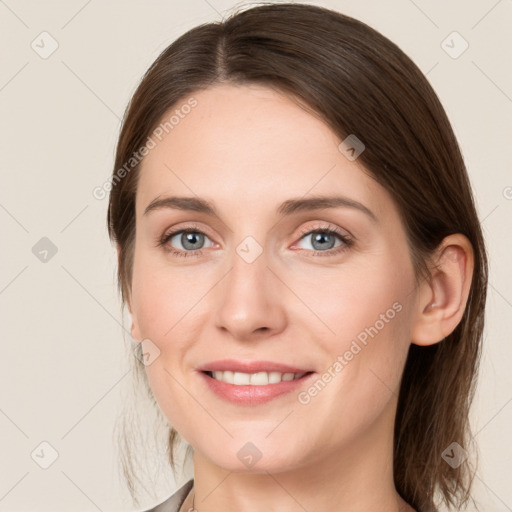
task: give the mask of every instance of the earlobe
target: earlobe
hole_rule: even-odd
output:
[[[138,327],[134,321],[132,319],[131,330],[131,337],[136,341],[140,341],[140,335]]]
[[[467,237],[461,234],[454,234],[445,238],[436,251],[430,279],[421,283],[411,335],[411,342],[418,345],[430,345],[440,342],[454,330],[461,320],[464,313],[471,285],[474,266],[474,258],[472,246]]]
[[[135,315],[130,311],[130,321],[131,325],[130,330],[130,334],[133,340],[139,342],[140,342],[142,338],[140,335],[140,331],[137,320]]]

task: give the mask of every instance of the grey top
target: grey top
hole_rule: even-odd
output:
[[[188,481],[166,500],[160,504],[143,512],[178,512],[193,486],[194,481],[192,478]]]

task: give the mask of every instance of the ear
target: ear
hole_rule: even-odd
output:
[[[474,268],[474,255],[472,245],[464,235],[458,233],[446,237],[436,250],[433,260],[432,275],[430,280],[421,282],[411,334],[411,342],[417,345],[425,346],[434,344],[441,341],[454,330],[462,318],[468,299]]]
[[[132,305],[129,297],[126,299],[127,303],[127,307],[130,315],[131,323],[130,333],[132,338],[137,341],[141,340],[138,325],[132,311]],[[117,257],[118,263],[118,267],[120,263],[121,253],[121,249],[120,245],[116,242]]]

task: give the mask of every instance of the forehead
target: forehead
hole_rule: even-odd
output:
[[[138,216],[145,206],[157,196],[170,195],[198,195],[216,203],[246,210],[250,206],[256,209],[280,203],[292,197],[302,197],[308,194],[340,194],[367,204],[376,214],[391,199],[384,189],[371,178],[357,161],[349,161],[338,148],[341,140],[319,117],[302,107],[290,97],[266,87],[251,85],[219,85],[197,92],[174,105],[162,118],[164,122],[177,113],[160,138],[154,137],[155,146],[144,159],[141,166],[137,195]],[[190,97],[195,101],[195,107],[179,110],[182,105],[190,104]]]

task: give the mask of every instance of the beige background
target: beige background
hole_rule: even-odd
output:
[[[0,302],[2,345],[0,369],[0,511],[132,511],[127,491],[118,477],[112,431],[129,380],[115,281],[115,253],[108,240],[105,223],[107,200],[95,200],[91,190],[109,179],[121,115],[143,72],[166,46],[187,30],[203,22],[218,20],[237,5],[230,0],[132,1],[94,0],[48,1],[0,0],[1,46],[0,86],[1,154],[0,222],[1,228]],[[398,44],[427,75],[445,107],[460,142],[472,180],[491,261],[487,323],[481,378],[473,411],[473,428],[480,447],[480,466],[474,493],[484,512],[512,511],[512,388],[511,355],[512,282],[511,259],[512,177],[510,151],[512,137],[511,0],[451,1],[392,0],[344,1],[313,2],[362,19]],[[167,497],[186,477],[175,480],[159,467],[157,476],[157,496],[146,500],[148,506]],[[470,44],[467,50],[456,59],[447,54],[441,43],[455,30]],[[31,250],[42,237],[50,239],[58,251],[43,263]],[[39,52],[51,49],[51,36],[38,36],[46,30],[58,44],[56,51],[45,59],[30,46],[33,41]],[[59,456],[46,470],[37,463],[51,462],[52,448],[41,443],[47,441]],[[454,40],[452,52],[461,48],[462,40]]]

